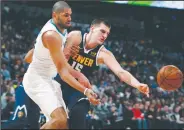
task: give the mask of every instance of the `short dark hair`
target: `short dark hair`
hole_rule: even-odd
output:
[[[64,10],[64,8],[72,8],[64,1],[59,1],[55,3],[52,9],[52,12],[54,12],[58,13]]]
[[[111,28],[111,26],[108,20],[107,20],[103,18],[97,18],[99,19],[94,19],[91,24],[91,26],[96,25],[98,25],[102,23],[106,25],[107,27]]]

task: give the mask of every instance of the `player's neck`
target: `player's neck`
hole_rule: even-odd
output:
[[[89,33],[87,33],[86,36],[85,45],[85,49],[89,50],[92,49],[96,48],[97,44],[94,42],[93,42]]]
[[[60,28],[62,27],[57,26],[61,33],[64,34],[65,30],[65,28]]]
[[[60,27],[54,19],[52,19],[53,24],[56,26],[59,31],[63,34],[65,30],[65,28]]]

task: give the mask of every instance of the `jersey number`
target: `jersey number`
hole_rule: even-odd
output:
[[[81,64],[74,61],[73,60],[72,68],[73,68],[78,71],[80,72],[82,70],[83,66],[82,64],[81,66]]]

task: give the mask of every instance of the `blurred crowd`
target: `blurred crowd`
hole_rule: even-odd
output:
[[[113,52],[117,60],[121,65],[125,69],[132,73],[138,80],[149,85],[150,89],[150,96],[149,98],[142,94],[137,90],[120,81],[106,66],[100,65],[99,70],[94,71],[89,79],[95,91],[99,96],[101,100],[101,104],[96,107],[92,106],[87,116],[90,128],[102,128],[108,125],[112,125],[117,122],[121,122],[123,128],[155,128],[167,128],[169,129],[184,128],[184,87],[172,92],[167,92],[161,89],[156,82],[156,75],[160,68],[165,65],[172,64],[178,66],[184,73],[184,54],[182,52],[176,52],[169,46],[165,47],[160,44],[159,47],[155,47],[154,41],[150,38],[138,39],[125,39],[116,38],[116,34],[109,34],[114,36],[113,38],[109,38],[105,43],[107,49]],[[1,79],[1,109],[2,111],[1,120],[8,120],[13,113],[15,98],[15,88],[19,85],[18,78],[25,73],[28,66],[29,65],[22,61],[28,50],[33,47],[35,38],[44,24],[48,19],[40,14],[31,14],[27,15],[26,10],[19,10],[11,8],[7,5],[2,5],[2,10],[1,45],[2,43],[1,50]],[[90,23],[78,23],[74,21],[71,29],[79,29],[83,31],[88,31]],[[182,48],[184,51],[184,43],[180,43]],[[35,18],[42,17],[39,21]]]

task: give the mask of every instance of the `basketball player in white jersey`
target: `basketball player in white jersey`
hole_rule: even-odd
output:
[[[67,122],[67,116],[66,107],[61,95],[62,94],[59,83],[53,80],[57,73],[58,73],[65,82],[69,84],[74,88],[83,93],[87,96],[94,105],[98,104],[99,100],[96,99],[96,95],[91,89],[87,89],[86,87],[90,88],[91,87],[87,78],[80,73],[71,68],[71,67],[67,62],[62,51],[63,51],[63,47],[66,39],[67,32],[66,28],[71,26],[71,13],[72,13],[71,9],[67,3],[63,1],[59,1],[54,4],[52,12],[52,19],[47,22],[43,27],[40,32],[36,40],[32,61],[28,68],[28,69],[24,76],[23,81],[23,85],[28,96],[40,107],[42,111],[49,119],[47,123],[43,125],[41,129],[68,129]],[[75,78],[79,78],[77,77],[81,77],[84,84],[88,84],[85,87],[78,82]]]

